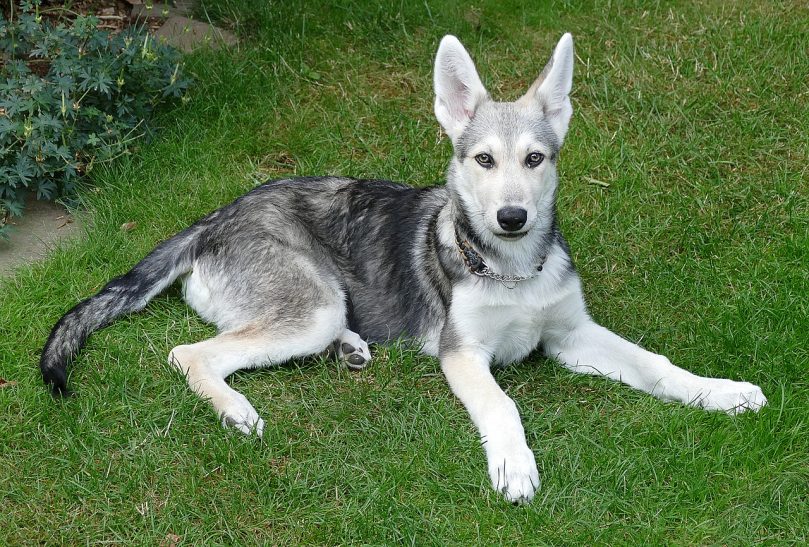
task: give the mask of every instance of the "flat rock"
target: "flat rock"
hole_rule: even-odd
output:
[[[238,40],[235,35],[226,30],[220,29],[211,25],[180,16],[171,16],[166,21],[154,34],[154,36],[185,52],[190,52],[200,47],[210,47],[215,49],[236,44]]]
[[[9,239],[0,239],[0,276],[10,276],[17,267],[35,262],[45,257],[47,253],[60,243],[79,236],[81,232],[80,226],[64,207],[53,202],[39,201],[30,198],[27,203],[22,217],[12,219]]]

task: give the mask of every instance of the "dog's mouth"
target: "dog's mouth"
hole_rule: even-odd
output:
[[[495,233],[496,236],[502,239],[511,241],[518,240],[525,236],[527,233],[527,231],[523,232],[515,233],[507,233],[509,232],[501,233]]]

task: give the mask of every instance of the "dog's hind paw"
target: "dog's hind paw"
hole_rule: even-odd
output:
[[[358,334],[346,329],[339,339],[334,341],[333,346],[338,358],[342,359],[348,368],[354,370],[359,370],[365,367],[371,361],[371,355],[368,345]]]
[[[222,426],[226,428],[233,428],[248,436],[254,434],[262,438],[265,423],[247,399],[237,392],[234,392],[233,399],[226,409],[221,411],[220,416]]]

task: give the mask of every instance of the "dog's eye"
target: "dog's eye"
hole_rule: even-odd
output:
[[[537,167],[540,163],[541,164],[545,157],[542,153],[536,152],[531,152],[526,158],[525,162],[528,167],[531,168]]]
[[[482,153],[475,156],[475,161],[483,167],[488,169],[493,167],[494,163],[492,157],[488,154]]]

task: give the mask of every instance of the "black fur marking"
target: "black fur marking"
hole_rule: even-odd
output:
[[[352,302],[352,329],[369,342],[385,341],[403,336],[419,336],[431,321],[426,321],[421,313],[434,307],[429,295],[415,281],[420,274],[415,245],[426,213],[437,214],[444,202],[433,199],[434,192],[444,190],[435,188],[417,189],[387,181],[360,180],[336,190],[331,210],[323,216],[323,221],[309,226],[336,261]],[[308,209],[314,205],[304,198],[302,205]]]
[[[453,268],[447,265],[443,253],[440,252],[440,247],[437,237],[437,227],[440,210],[436,210],[431,217],[427,225],[425,245],[420,258],[427,271],[428,277],[433,283],[433,287],[440,296],[442,305],[445,309],[449,309],[452,288],[451,280],[458,278],[451,273]]]

